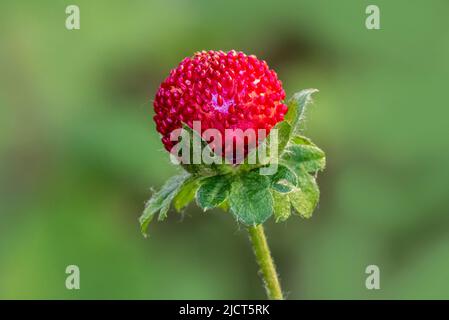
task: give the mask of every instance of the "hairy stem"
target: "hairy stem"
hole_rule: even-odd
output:
[[[267,295],[270,300],[283,300],[283,296],[278,277],[273,260],[271,256],[270,252],[264,231],[263,225],[256,225],[248,228],[249,235],[256,258],[258,264],[260,268],[261,274],[264,282]]]

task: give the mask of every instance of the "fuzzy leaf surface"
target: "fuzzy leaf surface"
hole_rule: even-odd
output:
[[[196,193],[202,181],[202,178],[197,176],[190,176],[181,186],[173,200],[173,205],[175,209],[179,212],[191,202],[195,199]]]
[[[297,214],[304,218],[310,218],[318,203],[320,194],[318,186],[314,177],[305,171],[301,169],[299,176],[299,188],[296,190],[288,194],[292,207],[294,208]]]
[[[197,202],[199,206],[205,210],[211,209],[221,205],[227,198],[229,194],[231,187],[231,183],[229,175],[218,175],[206,178],[205,178],[203,182],[199,188],[197,192]]]
[[[306,110],[308,106],[312,100],[311,98],[312,94],[319,91],[316,89],[306,89],[296,93],[289,99],[288,103],[288,111],[285,116],[285,120],[290,124],[291,128],[290,136],[298,134],[301,132]]]
[[[273,200],[270,191],[270,179],[266,176],[259,174],[258,170],[254,170],[240,175],[233,181],[229,198],[230,208],[232,213],[236,218],[240,222],[247,226],[252,226],[260,224],[267,220],[273,214]]]
[[[271,192],[273,199],[273,205],[274,215],[276,222],[281,222],[286,220],[290,217],[292,209],[288,194],[277,192],[276,190],[272,190]]]
[[[295,189],[298,184],[298,180],[296,174],[289,168],[283,165],[279,165],[276,173],[270,177],[271,179],[271,188],[281,193],[288,193]]]
[[[159,220],[165,219],[171,203],[174,198],[183,184],[191,175],[184,173],[179,175],[174,176],[169,179],[160,190],[153,194],[146,204],[143,213],[139,219],[141,231],[145,237],[147,234],[147,229],[149,224],[152,220],[157,212],[159,212]]]

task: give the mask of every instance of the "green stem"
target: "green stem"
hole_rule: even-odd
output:
[[[267,295],[270,300],[283,300],[283,296],[278,277],[273,260],[271,256],[270,252],[264,231],[263,225],[256,225],[248,228],[249,235],[256,258],[258,264],[260,268],[262,277],[264,282]]]

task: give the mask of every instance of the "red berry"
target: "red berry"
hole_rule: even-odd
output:
[[[254,129],[257,134],[257,129],[265,129],[267,135],[273,126],[278,122],[283,120],[287,107],[283,102],[285,95],[281,82],[274,71],[270,69],[265,61],[258,60],[254,55],[247,56],[243,53],[232,50],[228,52],[210,50],[195,53],[193,57],[187,57],[177,66],[161,84],[156,94],[154,105],[155,114],[154,119],[158,131],[162,136],[162,141],[165,147],[169,152],[176,142],[170,141],[170,133],[174,130],[182,127],[182,121],[192,127],[193,121],[201,121],[201,128],[202,132],[210,128],[218,129],[221,133],[225,142],[225,129]],[[248,151],[245,144],[245,154]]]

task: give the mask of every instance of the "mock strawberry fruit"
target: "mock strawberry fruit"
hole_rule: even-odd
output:
[[[170,134],[173,130],[181,128],[183,122],[193,129],[193,121],[201,121],[201,132],[210,129],[216,129],[222,134],[222,155],[224,155],[226,138],[225,129],[239,129],[243,130],[252,129],[256,134],[256,141],[250,141],[251,137],[239,137],[235,135],[231,138],[235,144],[244,144],[245,155],[249,150],[248,146],[257,145],[259,141],[258,130],[264,128],[267,136],[275,124],[283,120],[288,108],[283,102],[285,93],[275,71],[271,70],[265,61],[257,59],[254,55],[247,56],[246,54],[232,50],[228,52],[210,50],[195,53],[193,57],[187,57],[176,67],[162,83],[157,92],[154,102],[155,115],[154,120],[158,131],[162,136],[162,142],[169,152],[177,142],[170,141]]]

